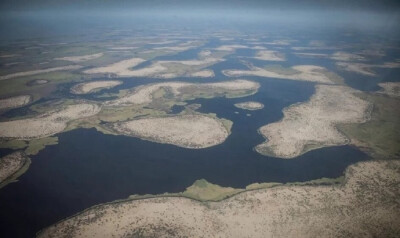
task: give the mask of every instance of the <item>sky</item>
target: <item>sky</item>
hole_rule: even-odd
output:
[[[400,7],[400,0],[0,0],[0,6],[2,10],[35,10],[57,8],[70,8],[93,9],[117,8],[156,9],[179,9],[198,8],[209,9],[213,8],[246,9],[301,9],[344,10],[358,10],[381,11],[398,11]]]

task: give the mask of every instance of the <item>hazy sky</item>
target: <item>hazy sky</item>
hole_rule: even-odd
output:
[[[125,7],[134,8],[211,8],[216,7],[220,8],[257,9],[263,8],[283,9],[334,9],[359,10],[381,10],[398,11],[400,7],[400,0],[0,0],[2,10],[11,9],[30,9],[57,8],[72,7],[97,9],[106,8],[127,8]]]

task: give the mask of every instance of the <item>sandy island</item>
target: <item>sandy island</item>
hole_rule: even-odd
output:
[[[7,181],[11,182],[14,180],[24,172],[25,172],[30,163],[30,159],[27,157],[25,153],[21,152],[15,152],[13,153],[5,156],[1,158],[0,159],[0,188],[6,185]]]
[[[396,97],[400,97],[400,82],[387,82],[383,83],[379,83],[378,85],[383,88],[382,90],[378,91],[378,93],[385,94],[389,96]]]
[[[114,130],[121,134],[137,137],[155,142],[171,144],[186,148],[196,149],[205,148],[222,143],[227,137],[229,133],[222,123],[217,119],[208,116],[200,115],[181,115],[177,116],[154,118],[148,118],[128,121],[111,125]]]
[[[45,229],[38,233],[38,237],[190,237],[313,237],[395,237],[399,232],[400,208],[398,203],[400,178],[399,174],[400,166],[400,161],[372,161],[351,165],[346,171],[344,184],[340,185],[320,186],[281,186],[244,192],[219,202],[202,202],[182,197],[161,197],[136,200],[132,199],[96,206]]]
[[[262,103],[251,101],[246,102],[238,103],[234,104],[235,107],[247,110],[259,110],[265,107],[264,106]]]
[[[348,139],[336,129],[335,124],[354,123],[360,123],[364,122],[368,119],[372,105],[368,102],[359,98],[353,94],[359,91],[343,86],[316,85],[316,92],[307,103],[296,104],[284,109],[284,116],[281,121],[269,124],[260,128],[259,131],[263,136],[267,138],[267,141],[257,146],[256,149],[260,154],[289,159],[294,158],[308,151],[318,148],[327,146],[342,145],[348,143]]]
[[[30,103],[32,99],[33,98],[29,95],[20,95],[22,96],[8,97],[10,98],[0,99],[0,110],[7,109],[16,108],[24,106]]]
[[[55,60],[57,60],[68,61],[77,63],[79,62],[83,62],[99,58],[103,56],[105,54],[101,53],[97,53],[97,54],[84,55],[80,56],[72,56],[59,58],[55,58]]]
[[[252,66],[250,66],[250,70],[223,70],[223,74],[227,76],[235,77],[244,76],[254,76],[285,79],[304,81],[308,81],[328,84],[332,84],[336,83],[340,80],[338,76],[330,72],[323,67],[312,65],[298,65],[290,68],[284,68],[276,66],[274,67],[263,68]]]
[[[262,50],[258,52],[254,58],[259,60],[268,61],[284,61],[286,60],[284,54],[280,53],[276,51],[268,50]]]
[[[119,85],[122,84],[122,81],[112,80],[108,80],[110,81],[94,81],[85,83],[81,83],[76,85],[71,88],[71,93],[76,94],[86,94],[95,92],[99,91],[103,89],[109,89]]]
[[[4,80],[14,78],[28,76],[46,73],[59,71],[72,70],[76,70],[82,68],[82,66],[76,65],[71,65],[67,66],[64,66],[51,68],[36,70],[21,72],[14,73],[0,76],[0,80]]]
[[[339,69],[346,71],[352,72],[368,76],[376,76],[376,73],[371,69],[376,68],[383,68],[385,69],[400,68],[400,62],[386,62],[382,64],[367,64],[363,63],[343,62],[337,62],[336,65]]]
[[[41,115],[31,118],[1,122],[0,123],[0,137],[5,138],[15,138],[22,139],[37,138],[41,138],[56,134],[62,131],[67,127],[67,123],[77,119],[89,117],[94,115],[100,112],[100,106],[93,104],[84,103],[80,104],[70,105],[58,110],[51,111]]]
[[[246,91],[257,90],[260,86],[257,82],[246,80],[242,80],[234,80],[222,82],[214,83],[197,83],[175,82],[169,82],[144,85],[137,87],[130,91],[124,96],[118,99],[104,102],[104,106],[120,106],[136,104],[143,104],[152,102],[153,98],[153,93],[162,88],[166,89],[175,97],[182,95],[182,91],[188,91],[205,90],[209,89],[209,90],[232,91],[230,92],[239,91]]]

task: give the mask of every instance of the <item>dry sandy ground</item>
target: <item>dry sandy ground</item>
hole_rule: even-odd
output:
[[[298,65],[290,68],[298,72],[294,73],[287,74],[283,73],[277,72],[253,66],[252,66],[250,70],[224,70],[223,73],[227,76],[237,77],[240,76],[254,76],[276,78],[287,79],[303,81],[309,81],[321,83],[331,84],[335,83],[324,73],[328,71],[323,67],[312,65]]]
[[[340,51],[339,51],[332,54],[331,59],[339,61],[362,61],[367,60],[364,57],[357,54]]]
[[[135,69],[130,69],[135,66],[145,61],[142,59],[136,58],[125,60],[112,64],[108,66],[91,69],[84,71],[84,73],[91,74],[101,73],[103,74],[108,73],[113,74],[119,77],[145,77],[168,78],[172,78],[181,76],[200,77],[210,77],[214,76],[214,72],[211,70],[203,70],[201,69],[211,65],[221,61],[221,59],[209,57],[199,60],[169,61],[155,61],[149,66],[143,68]]]
[[[294,158],[310,150],[327,146],[340,145],[348,143],[348,139],[337,130],[335,125],[341,123],[361,123],[366,121],[369,117],[370,103],[357,97],[353,94],[359,91],[343,86],[316,85],[316,92],[308,102],[294,105],[284,109],[284,116],[281,121],[269,124],[260,128],[259,131],[263,136],[267,138],[267,141],[257,146],[256,149],[259,153],[289,159]]]
[[[125,77],[133,76],[135,75],[131,75],[131,70],[129,70],[129,69],[138,65],[141,63],[145,62],[145,60],[140,58],[130,58],[132,59],[123,60],[112,64],[107,66],[95,68],[83,71],[85,72],[83,73],[90,74],[108,74],[106,73],[115,74],[121,76],[127,76]]]
[[[103,89],[107,89],[112,88],[121,84],[122,84],[122,81],[112,80],[108,80],[110,81],[94,81],[86,83],[82,83],[78,84],[71,88],[71,93],[76,94],[86,94],[95,92],[99,91]]]
[[[96,54],[85,55],[79,56],[72,56],[59,58],[55,58],[55,60],[60,60],[73,62],[77,63],[79,62],[83,62],[99,58],[103,56],[103,53],[98,53]]]
[[[247,110],[259,110],[265,107],[264,106],[262,103],[251,101],[246,102],[238,103],[234,104],[235,107]]]
[[[137,137],[155,142],[171,144],[186,148],[197,149],[210,147],[222,143],[227,137],[229,133],[222,123],[217,119],[202,115],[181,115],[177,116],[156,118],[148,118],[128,121],[111,125],[112,128],[121,134]]]
[[[353,63],[348,62],[337,62],[336,64],[339,69],[364,75],[369,76],[376,76],[375,72],[372,71],[372,68],[400,68],[400,62],[386,62],[383,64],[378,65],[376,64]]]
[[[377,92],[388,95],[394,97],[400,97],[400,82],[386,82],[384,83],[379,83],[378,85],[384,89],[381,90]]]
[[[76,65],[70,65],[68,66],[54,67],[52,68],[37,70],[28,71],[15,73],[0,76],[0,80],[4,80],[14,78],[28,76],[40,74],[45,73],[53,72],[57,71],[76,70],[82,68],[82,66]]]
[[[26,105],[31,102],[32,98],[30,95],[20,95],[22,96],[8,97],[10,98],[0,99],[0,110],[4,109],[8,109],[20,107]]]
[[[13,153],[5,156],[1,158],[0,159],[0,184],[4,181],[9,178],[22,168],[25,164],[27,160],[27,158],[25,154],[21,152],[15,152]]]
[[[280,53],[276,51],[268,50],[262,50],[258,52],[257,53],[255,59],[267,61],[285,61],[285,57],[284,54]]]
[[[0,137],[7,138],[17,138],[21,139],[38,138],[46,137],[63,131],[66,127],[68,122],[78,119],[92,116],[100,112],[100,106],[93,104],[84,103],[80,104],[70,105],[64,108],[46,113],[33,118],[29,118],[4,122],[0,122]]]
[[[398,200],[400,193],[399,187],[400,181],[400,161],[371,161],[350,166],[346,172],[346,177],[344,185],[318,186],[279,186],[271,188],[244,192],[220,202],[201,202],[181,197],[164,197],[136,200],[130,200],[102,205],[94,207],[48,228],[39,233],[38,237],[159,237],[285,237],[396,237],[400,231],[400,206]]]
[[[130,91],[127,95],[115,100],[105,102],[103,106],[120,106],[136,104],[143,104],[152,102],[153,98],[153,93],[162,88],[168,89],[175,97],[181,95],[180,89],[187,87],[198,87],[201,89],[205,89],[209,88],[213,89],[232,90],[232,91],[239,90],[255,90],[259,88],[259,84],[255,82],[246,80],[242,80],[234,80],[222,82],[214,83],[196,83],[174,82],[170,82],[151,84],[141,86],[137,87]]]

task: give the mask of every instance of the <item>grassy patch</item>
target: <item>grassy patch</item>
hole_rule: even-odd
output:
[[[54,145],[58,144],[58,137],[46,137],[48,138],[43,138],[30,140],[28,146],[25,150],[25,153],[28,155],[36,155],[39,151],[43,149],[47,146],[50,145]]]
[[[400,100],[383,95],[375,94],[365,94],[361,97],[372,102],[374,106],[372,111],[371,118],[368,122],[360,124],[349,124],[339,125],[338,129],[351,139],[352,144],[360,147],[364,151],[374,158],[379,159],[400,159]]]

